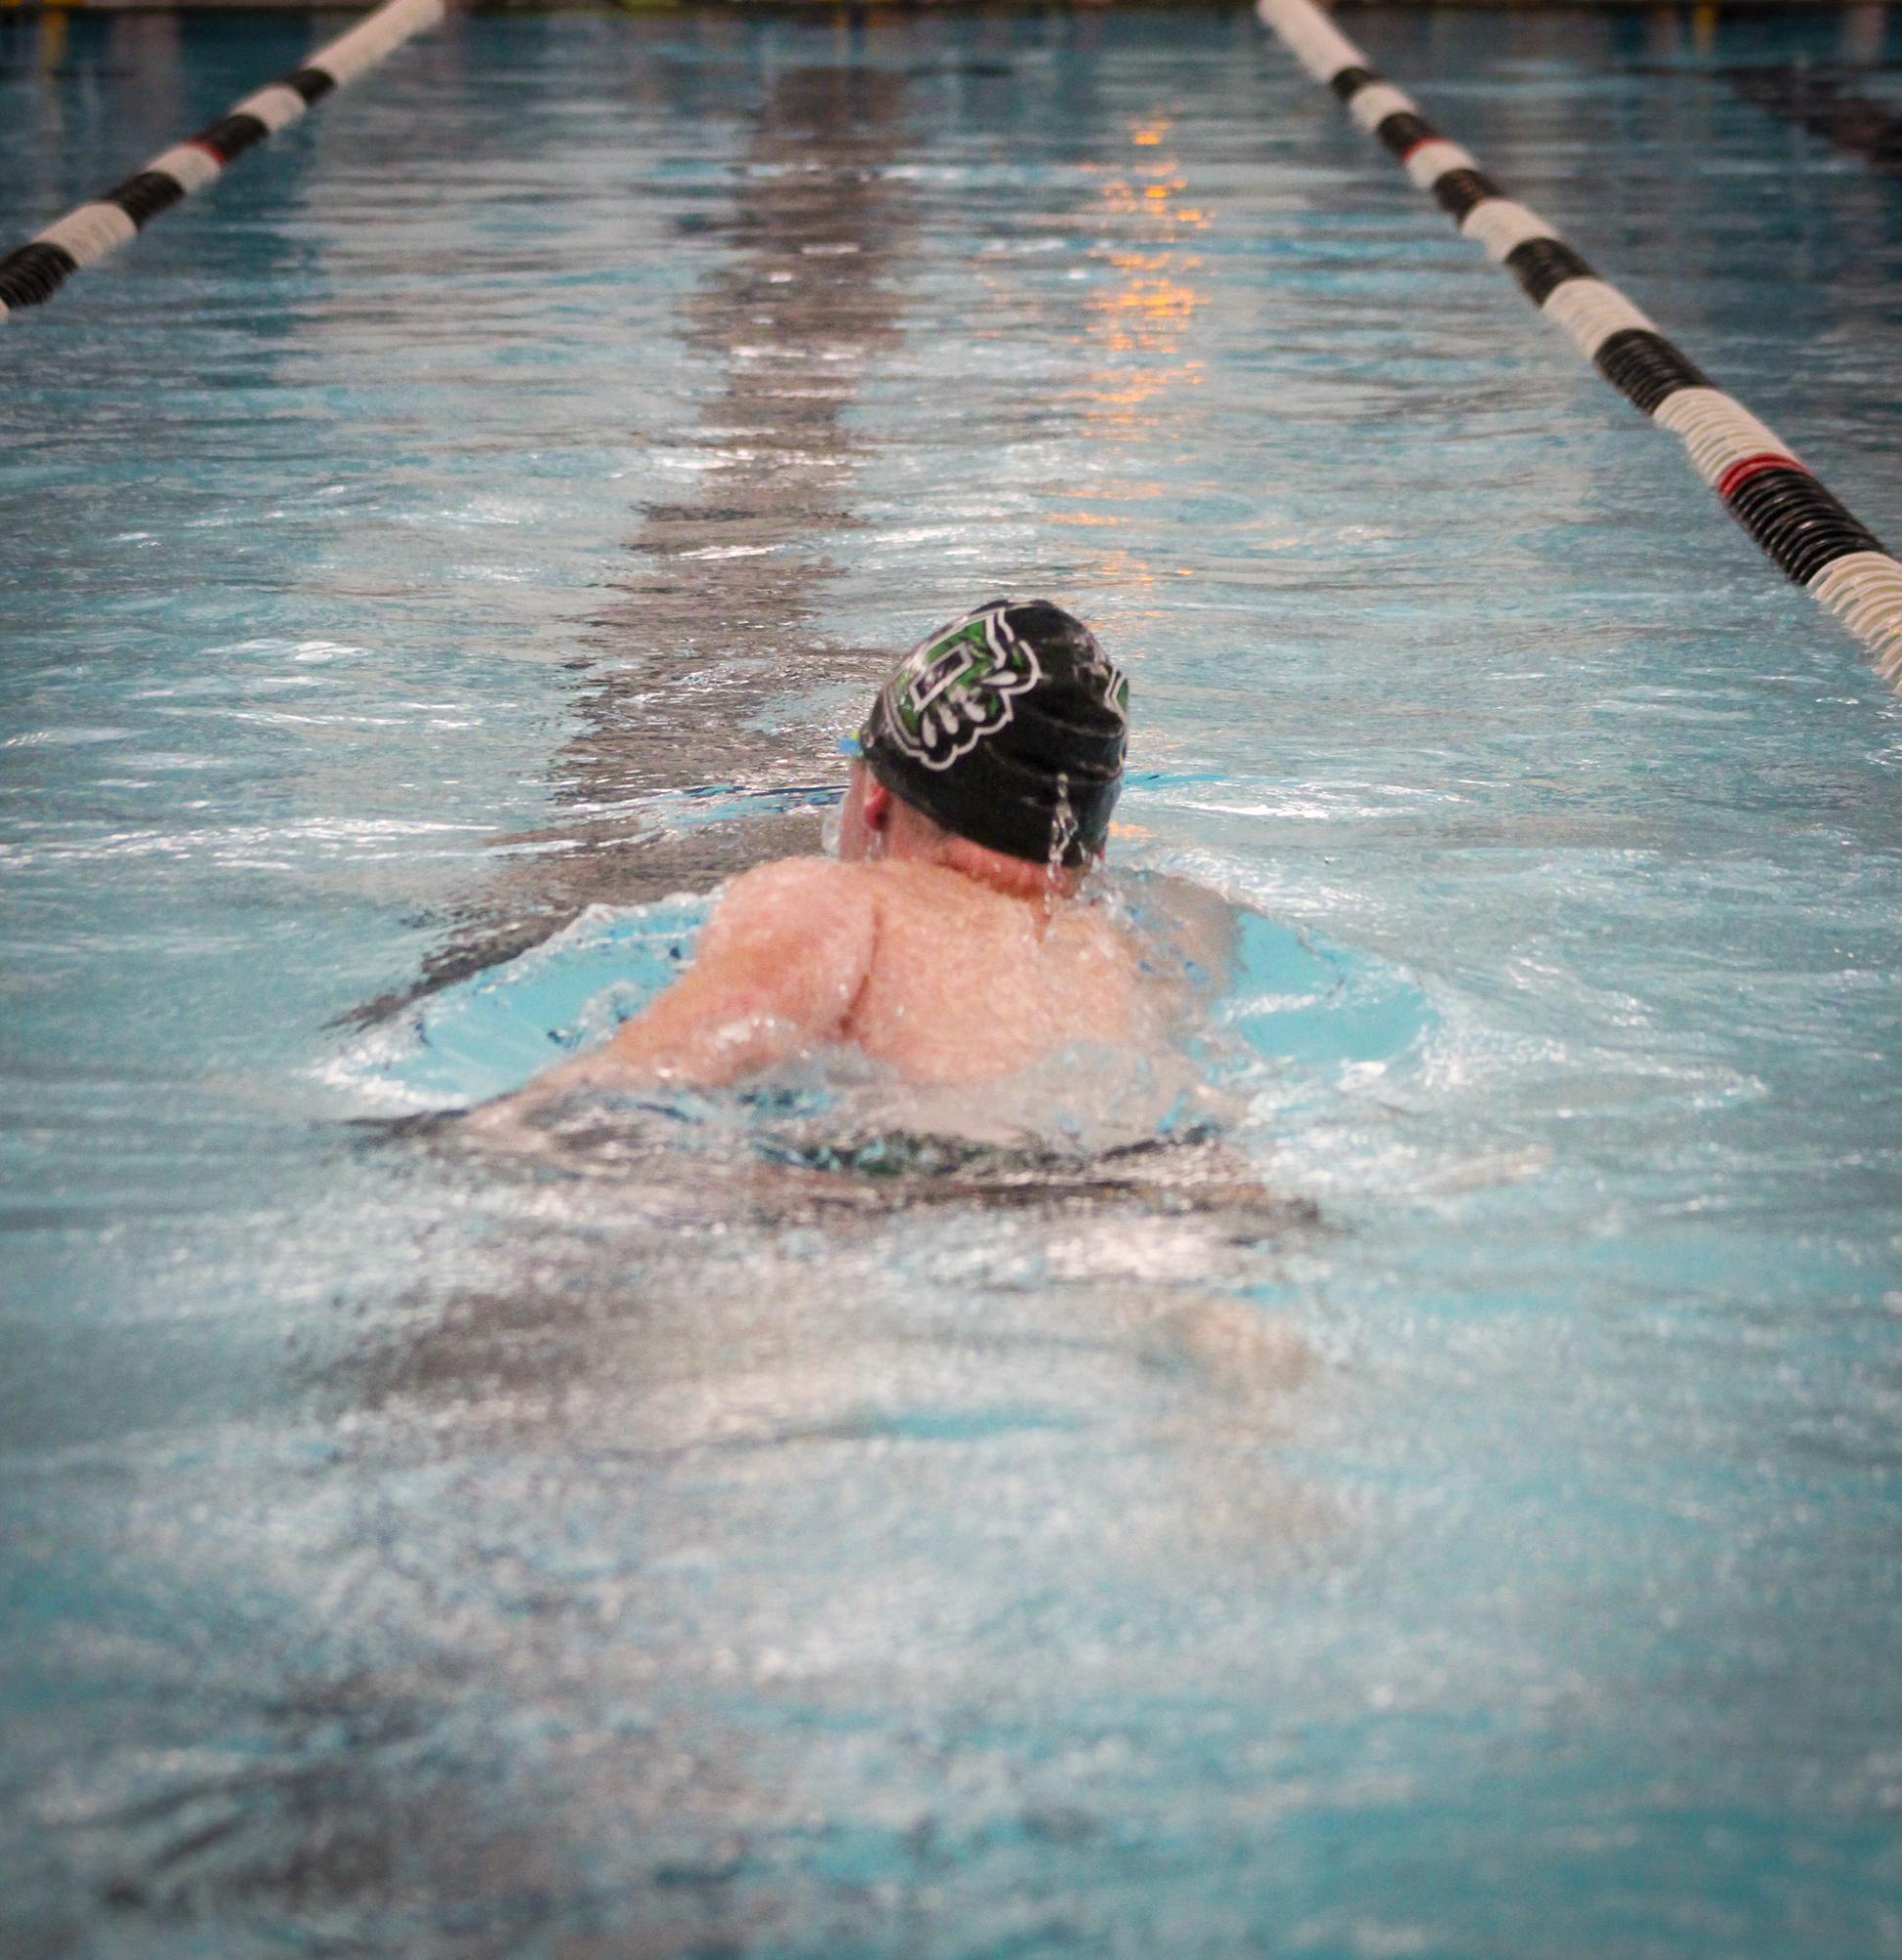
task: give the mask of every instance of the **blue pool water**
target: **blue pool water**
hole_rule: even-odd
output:
[[[6,952],[0,1041],[0,1949],[31,1955],[768,1955],[1870,1956],[1902,1954],[1902,712],[1833,625],[1773,573],[1683,464],[1240,11],[767,18],[706,13],[468,21],[413,48],[0,336]],[[822,1206],[652,1150],[577,1167],[512,1163],[385,1120],[404,1069],[420,1105],[506,1065],[479,1014],[553,975],[545,1023],[604,1011],[567,954],[692,925],[691,893],[773,850],[813,848],[839,736],[885,658],[936,619],[999,589],[1050,591],[1087,614],[1132,676],[1139,730],[1119,857],[1259,914],[1254,952],[1313,962],[1303,988],[1260,986],[1240,1135],[1289,1210],[1268,1219],[1153,1190]],[[1868,7],[1842,15],[1364,13],[1354,34],[1894,543],[1902,179],[1784,116],[1736,73],[1811,75],[1902,110],[1902,28]],[[22,237],[298,59],[311,19],[0,22],[0,232]]]

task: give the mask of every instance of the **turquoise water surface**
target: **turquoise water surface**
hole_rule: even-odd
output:
[[[396,58],[0,336],[4,984],[0,1036],[0,1948],[28,1955],[1361,1956],[1862,1960],[1902,1950],[1902,712],[1841,632],[1769,567],[1684,464],[1241,11],[782,16],[705,12],[463,20]],[[488,1092],[654,982],[722,877],[818,838],[845,733],[884,663],[935,621],[1001,590],[1051,593],[1088,617],[1132,679],[1137,731],[1117,859],[1217,895],[1244,940],[1212,1015],[1238,1147],[1271,1203],[1156,1177],[1003,1187],[807,1174],[663,1133],[524,1164],[390,1117]],[[1901,539],[1902,177],[1764,106],[1763,74],[1802,72],[1902,113],[1902,25],[1849,14],[1356,14],[1355,37],[1889,539]],[[23,237],[296,61],[330,25],[291,15],[0,23],[0,234]]]

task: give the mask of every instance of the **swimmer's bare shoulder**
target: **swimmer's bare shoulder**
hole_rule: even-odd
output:
[[[877,901],[864,868],[819,858],[794,858],[760,865],[735,879],[717,899],[687,972],[601,1046],[545,1074],[520,1093],[485,1107],[489,1127],[502,1126],[529,1109],[588,1085],[614,1087],[665,1082],[696,1086],[724,1086],[838,1035],[870,971],[876,935]]]
[[[838,1034],[872,966],[878,906],[862,869],[821,858],[795,858],[757,866],[728,884],[709,918],[688,973],[599,1050],[601,1066],[619,1075],[711,1086],[730,1083]]]

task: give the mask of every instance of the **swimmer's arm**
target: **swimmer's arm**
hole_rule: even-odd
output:
[[[870,972],[876,925],[872,895],[863,877],[845,866],[819,859],[795,859],[759,867],[733,883],[710,917],[690,971],[616,1033],[600,1052],[601,1065],[621,1075],[713,1086],[732,1082],[839,1034]]]
[[[791,859],[758,867],[732,883],[711,915],[689,970],[600,1047],[547,1072],[522,1091],[486,1109],[515,1115],[577,1087],[676,1083],[703,1086],[727,1085],[839,1034],[870,972],[876,928],[875,902],[866,881],[852,869],[825,859]]]

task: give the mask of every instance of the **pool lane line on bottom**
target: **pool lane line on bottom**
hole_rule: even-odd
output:
[[[1257,0],[1257,14],[1312,75],[1332,88],[1354,119],[1399,159],[1409,177],[1514,275],[1532,303],[1562,325],[1604,377],[1644,413],[1683,439],[1694,465],[1738,522],[1792,581],[1803,586],[1869,647],[1882,680],[1902,690],[1902,567],[1776,434],[1707,377],[1618,290],[1595,275],[1585,260],[1534,212],[1505,196],[1465,149],[1440,135],[1409,97],[1384,79],[1310,0]]]
[[[446,0],[389,0],[283,77],[253,92],[201,131],[164,152],[139,171],[96,199],[83,204],[0,260],[0,321],[25,308],[45,303],[79,266],[96,263],[136,235],[152,217],[214,181],[236,157],[302,117],[311,105],[379,63],[418,33],[438,24],[447,12]]]

